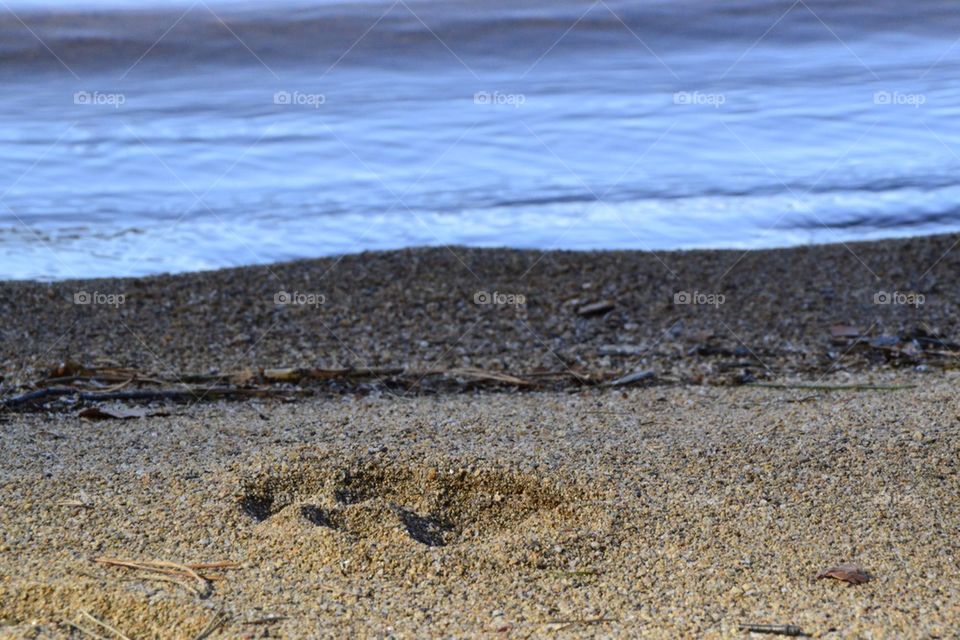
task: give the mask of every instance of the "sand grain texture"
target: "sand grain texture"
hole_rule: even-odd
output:
[[[960,408],[956,392],[960,328],[957,235],[882,242],[754,252],[580,253],[437,248],[134,280],[1,284],[3,396],[29,393],[65,361],[129,368],[165,379],[82,381],[139,390],[178,384],[184,374],[306,367],[396,367],[406,372],[456,369],[467,379],[490,377],[500,386],[390,386],[373,378],[354,385],[322,380],[294,402],[282,401],[288,380],[274,381],[272,397],[227,401],[211,393],[191,402],[117,403],[110,409],[130,419],[83,420],[71,395],[0,411],[0,637],[80,638],[68,624],[85,611],[131,638],[210,638],[470,637],[745,637],[740,624],[792,625],[817,638],[947,638],[960,629],[960,477]],[[96,563],[102,557],[187,564],[234,561],[238,568],[198,569],[210,589],[182,577]],[[511,384],[511,377],[559,371],[625,384]],[[120,308],[72,304],[77,290],[126,293]],[[816,575],[844,563],[864,568],[871,580],[855,586]],[[920,307],[873,303],[877,290],[921,292],[927,299]],[[722,306],[676,305],[673,296],[681,290],[724,294]],[[322,306],[276,305],[279,290],[324,294]],[[477,291],[524,295],[524,305],[477,305]]]
[[[65,637],[64,621],[85,609],[132,637],[193,637],[222,608],[231,618],[217,637],[258,637],[269,626],[272,637],[427,636],[483,637],[496,630],[508,637],[579,636],[738,637],[741,622],[794,624],[816,637],[947,637],[960,623],[960,582],[956,560],[960,507],[958,402],[953,378],[897,392],[809,392],[771,389],[656,388],[605,392],[460,395],[434,398],[352,397],[295,403],[220,403],[182,408],[172,416],[98,422],[36,414],[7,416],[3,429],[1,597],[2,630],[13,637]],[[185,562],[237,561],[242,566],[217,573],[207,600],[175,584],[150,580],[148,574],[92,563],[100,556]],[[873,579],[860,587],[815,578],[820,571],[847,561],[867,568]]]

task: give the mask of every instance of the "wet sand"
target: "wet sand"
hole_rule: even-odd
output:
[[[26,392],[60,360],[105,361],[159,374],[274,366],[398,366],[415,370],[462,365],[521,375],[571,368],[607,381],[640,368],[656,372],[637,386],[560,383],[526,392],[512,384],[484,389],[388,385],[374,380],[353,388],[328,386],[307,397],[149,404],[140,408],[159,415],[122,420],[85,421],[68,399],[0,412],[0,637],[85,637],[68,623],[114,638],[82,611],[130,638],[196,638],[220,612],[223,622],[209,637],[748,637],[740,623],[793,625],[815,637],[949,637],[960,624],[960,570],[958,566],[960,422],[951,341],[957,332],[955,260],[947,251],[956,238],[937,237],[859,245],[738,253],[549,253],[520,252],[432,249],[132,281],[0,285],[4,314],[4,396]],[[197,569],[204,581],[103,564],[97,558],[235,565]],[[814,576],[847,561],[863,567],[872,580],[856,587]],[[273,304],[278,288],[325,294],[324,304],[312,307]],[[126,293],[119,307],[71,304],[76,290]],[[924,292],[924,305],[872,304],[872,291]],[[687,289],[727,296],[721,305],[673,305],[673,293]],[[526,295],[526,305],[477,305],[477,290]],[[613,308],[585,314],[582,306],[611,299]],[[831,326],[859,327],[852,339]],[[808,387],[756,387],[755,381]],[[641,352],[608,347],[646,345]]]
[[[870,338],[933,335],[947,352],[959,338],[960,252],[950,251],[960,236],[936,236],[870,243],[745,252],[551,252],[441,248],[366,254],[269,266],[127,280],[68,281],[52,284],[0,283],[0,305],[4,316],[2,360],[6,386],[33,381],[57,361],[109,362],[165,374],[224,372],[250,367],[401,367],[416,371],[458,366],[516,373],[569,370],[608,378],[642,368],[677,382],[734,384],[745,378],[767,379],[795,373],[807,376],[875,367],[952,366],[952,359],[899,357],[833,343],[829,327],[852,324]],[[882,294],[924,295],[924,304],[875,304],[875,296]],[[605,312],[581,316],[585,307],[606,300],[615,305]],[[281,293],[322,304],[275,304]],[[104,304],[74,304],[74,296],[84,293]],[[704,304],[675,304],[675,296],[686,293]],[[505,302],[501,304],[477,304],[478,294]],[[111,307],[109,296],[125,295],[122,305]]]

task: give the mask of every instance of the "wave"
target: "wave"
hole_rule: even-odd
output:
[[[372,63],[390,66],[402,62],[425,64],[444,49],[464,58],[504,58],[530,60],[553,48],[590,54],[613,47],[634,50],[638,55],[704,46],[762,46],[774,40],[780,45],[901,35],[905,22],[911,24],[911,35],[953,37],[960,28],[960,14],[948,0],[921,0],[907,5],[894,0],[852,1],[813,0],[791,6],[776,0],[744,0],[722,4],[702,1],[648,2],[569,0],[477,3],[458,1],[430,2],[398,1],[308,4],[282,3],[267,8],[238,5],[196,5],[191,9],[122,3],[101,8],[59,9],[56,4],[20,6],[0,13],[0,63],[7,74],[22,67],[49,66],[124,68],[138,61],[143,64],[256,64],[253,55],[267,64],[298,64],[306,62]]]

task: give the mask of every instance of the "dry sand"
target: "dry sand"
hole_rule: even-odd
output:
[[[528,306],[478,310],[471,299],[478,282],[456,270],[447,249],[395,253],[203,274],[109,283],[2,284],[5,396],[23,392],[59,359],[103,359],[160,373],[277,365],[392,364],[413,367],[468,365],[516,373],[572,366],[610,377],[644,366],[658,373],[641,388],[571,385],[529,392],[512,389],[434,393],[422,387],[326,387],[296,402],[268,399],[150,405],[170,414],[125,420],[83,421],[68,400],[0,412],[0,637],[87,638],[71,622],[105,637],[122,637],[80,614],[84,611],[130,638],[197,638],[220,612],[224,621],[208,637],[748,637],[740,623],[790,624],[815,637],[955,637],[960,626],[960,478],[960,403],[950,337],[959,335],[950,255],[922,274],[956,239],[938,237],[844,247],[750,253],[737,264],[754,264],[750,273],[731,270],[727,304],[710,308],[677,307],[662,299],[674,289],[651,271],[661,260],[692,279],[716,275],[739,254],[547,254],[531,275]],[[269,270],[317,282],[332,266],[327,303],[319,310],[273,305]],[[521,275],[536,253],[457,250],[490,290]],[[101,558],[184,563],[236,562],[236,567],[199,569],[212,585],[94,562]],[[78,288],[107,291],[123,287],[131,297],[118,310],[63,303]],[[755,379],[894,387],[885,391],[729,386]],[[925,290],[928,303],[918,308],[870,304],[872,289]],[[861,586],[814,578],[820,571],[847,561],[861,566],[872,578]],[[856,325],[879,346],[859,341],[838,355],[826,327],[836,323]],[[627,357],[610,355],[602,346],[658,339],[657,346]],[[584,298],[616,300],[613,310],[587,318],[576,313]],[[900,268],[905,285],[879,283],[856,267],[861,259],[885,275]],[[768,350],[748,358],[736,346]]]
[[[62,637],[70,632],[62,623],[85,610],[133,638],[193,638],[219,610],[231,617],[215,637],[541,637],[548,636],[745,637],[736,627],[743,622],[793,624],[816,637],[954,637],[960,622],[960,579],[957,558],[960,524],[960,404],[953,375],[920,388],[881,392],[684,388],[579,393],[475,394],[430,398],[360,397],[263,404],[239,403],[181,407],[168,417],[98,422],[31,414],[9,417],[3,425],[2,550],[0,557],[0,616],[13,637]],[[241,567],[222,571],[206,600],[179,585],[151,580],[148,573],[94,564],[99,557],[182,562],[236,561]],[[874,578],[857,587],[813,576],[840,562],[856,562]],[[285,618],[269,624],[246,624],[272,615]]]

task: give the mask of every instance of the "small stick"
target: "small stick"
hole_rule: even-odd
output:
[[[789,389],[816,390],[823,391],[845,390],[860,391],[889,391],[913,389],[918,385],[876,385],[862,384],[840,385],[814,384],[761,383],[752,383],[745,386],[752,387],[766,388]]]
[[[201,585],[201,589],[194,589],[200,598],[205,598],[209,596],[212,590],[212,586],[208,580],[196,572],[191,566],[167,561],[134,561],[100,557],[94,561],[103,564],[153,572],[162,575],[174,577],[186,577],[194,579]]]
[[[99,627],[101,627],[105,629],[123,640],[130,640],[130,638],[115,628],[98,619],[86,611],[81,611],[80,615],[87,618]],[[71,625],[87,633],[90,633],[89,631],[72,623]],[[99,635],[91,633],[95,637],[99,638]]]
[[[560,625],[557,630],[561,630],[567,627],[578,624],[589,625],[593,625],[616,621],[616,619],[601,616],[601,617],[581,619],[566,619],[554,620],[542,623],[546,625]]]
[[[266,397],[294,393],[294,391],[268,388],[251,389],[219,387],[198,387],[187,389],[147,390],[123,390],[108,392],[98,392],[84,391],[74,388],[51,387],[4,399],[0,403],[7,408],[15,408],[41,400],[64,396],[76,396],[78,400],[88,402],[122,400],[158,400],[187,401],[204,398]]]
[[[72,395],[78,393],[77,389],[59,388],[46,388],[4,399],[2,403],[4,407],[11,408],[30,403],[34,401],[50,397],[57,397],[65,395]]]
[[[807,636],[800,627],[793,625],[785,624],[740,624],[740,629],[747,632],[776,635],[799,637]]]
[[[210,636],[215,631],[229,620],[229,617],[222,611],[218,611],[206,626],[193,640],[203,640]]]
[[[240,568],[240,563],[229,561],[215,561],[217,562],[199,563],[184,563],[185,566],[195,570],[211,569],[216,568]]]
[[[271,624],[282,621],[287,619],[287,616],[279,615],[269,616],[242,622],[242,624],[246,625],[250,625]]]

